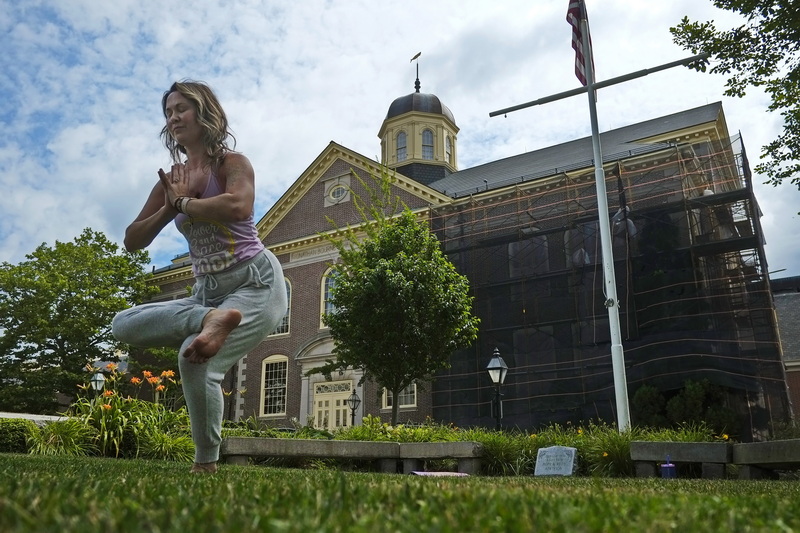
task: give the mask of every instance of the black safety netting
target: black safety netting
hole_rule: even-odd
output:
[[[741,417],[744,439],[760,438],[772,422],[787,420],[790,408],[764,250],[759,210],[740,136],[723,145],[710,142],[683,143],[605,163],[605,177],[619,323],[629,402],[640,385],[649,384],[668,394],[681,390],[687,380],[707,379],[726,391],[728,405]],[[500,194],[473,195],[454,205],[432,209],[430,222],[451,262],[469,279],[480,326],[479,340],[471,348],[454,353],[450,370],[440,373],[433,385],[434,417],[464,425],[493,425],[495,391],[484,368],[496,347],[510,368],[503,387],[503,426],[533,429],[550,423],[596,419],[617,422],[617,399],[611,353],[612,329],[606,295],[594,171],[589,163],[584,171],[556,174],[520,183]]]

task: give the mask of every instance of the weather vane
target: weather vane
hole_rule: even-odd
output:
[[[415,86],[416,92],[420,92],[421,85],[419,79],[419,63],[417,60],[416,71],[416,77]],[[410,62],[414,62],[416,60],[421,56],[421,52],[419,52],[411,58]]]

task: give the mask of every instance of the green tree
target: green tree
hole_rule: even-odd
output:
[[[317,371],[328,374],[341,368],[351,367],[360,369],[381,387],[385,387],[397,399],[401,391],[412,384],[431,379],[436,371],[449,367],[449,358],[455,350],[468,346],[476,339],[478,319],[472,314],[472,298],[469,294],[468,280],[458,272],[442,252],[438,241],[424,222],[407,208],[395,219],[384,215],[390,180],[385,176],[379,180],[383,196],[373,195],[369,208],[358,202],[362,215],[370,214],[373,223],[364,228],[368,238],[360,240],[351,229],[345,238],[330,240],[338,249],[341,260],[336,266],[335,283],[331,291],[331,302],[337,310],[322,317],[334,340],[336,361],[330,361]],[[392,425],[397,423],[398,401],[392,403]]]
[[[711,383],[707,378],[699,381],[687,380],[684,384],[684,388],[666,403],[666,415],[675,426],[687,423],[703,423],[719,434],[723,433],[737,435],[740,430],[739,418],[733,410],[725,405],[725,392],[721,386]]]
[[[632,413],[635,424],[640,427],[659,428],[668,427],[669,423],[664,414],[666,404],[666,400],[661,392],[655,386],[644,384],[639,388],[634,395],[631,406]]]
[[[110,327],[113,316],[119,311],[140,302],[158,290],[148,286],[144,267],[149,261],[147,251],[118,253],[120,248],[100,233],[87,228],[72,242],[57,242],[53,248],[42,244],[21,263],[14,265],[5,262],[0,265],[0,410],[50,414],[58,408],[57,396],[60,392],[70,398],[77,392],[77,385],[86,382],[86,365],[96,360],[115,360],[115,352],[120,346],[111,334]]]
[[[685,16],[678,26],[670,28],[675,43],[696,54],[708,53],[713,64],[710,72],[729,76],[724,95],[742,97],[749,87],[762,87],[771,98],[770,111],[779,111],[784,120],[783,130],[779,137],[762,148],[761,161],[754,169],[768,178],[767,183],[777,185],[788,179],[800,188],[800,55],[800,3],[790,0],[713,0],[714,6],[742,14],[746,23],[729,30],[718,30],[712,22],[692,22]],[[705,65],[694,67],[706,71]]]

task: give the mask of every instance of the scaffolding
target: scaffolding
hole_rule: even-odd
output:
[[[744,438],[759,438],[772,421],[786,421],[790,410],[759,220],[760,215],[740,135],[723,144],[709,141],[664,145],[639,154],[629,153],[606,163],[606,182],[629,397],[644,383],[665,392],[681,390],[687,380],[706,379],[726,389],[730,403],[743,418]],[[594,172],[587,164],[582,169],[553,173],[495,191],[463,197],[458,204],[431,209],[431,224],[451,261],[470,281],[481,326],[477,345],[453,355],[451,369],[438,375],[433,388],[434,417],[465,425],[486,424],[490,415],[490,391],[484,366],[496,346],[511,367],[504,388],[504,424],[531,429],[551,422],[584,421],[588,419],[616,420],[608,318],[605,302]]]

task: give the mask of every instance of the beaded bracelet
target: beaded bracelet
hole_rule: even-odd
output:
[[[189,197],[179,197],[174,200],[173,206],[177,211],[183,214],[187,214],[186,212],[186,208],[188,204],[193,198]]]

